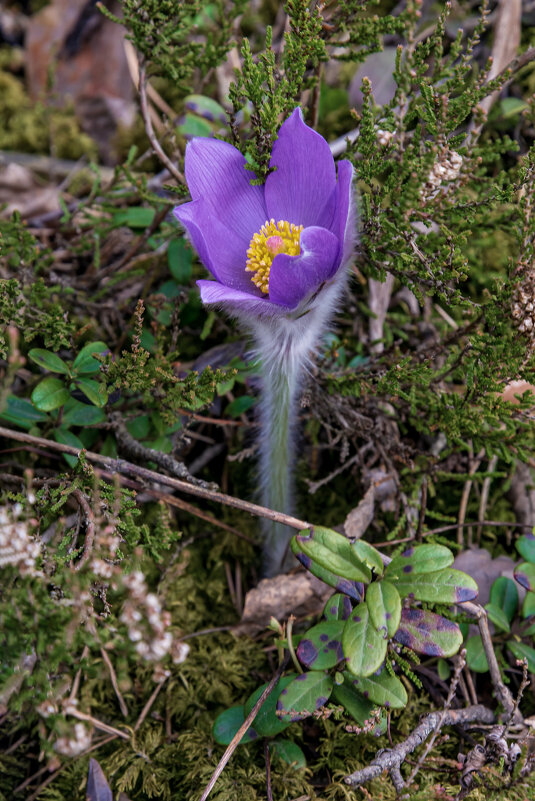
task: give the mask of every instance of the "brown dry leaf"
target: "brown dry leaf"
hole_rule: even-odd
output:
[[[373,519],[374,515],[375,499],[375,488],[373,483],[368,489],[356,508],[350,511],[344,523],[344,529],[346,536],[352,539],[360,538],[366,530]]]
[[[60,210],[58,188],[51,186],[39,186],[30,170],[24,166],[14,163],[9,163],[4,166],[0,166],[0,204],[8,204],[2,209],[1,217],[9,217],[15,211],[19,211],[22,217],[26,218]]]
[[[298,618],[320,613],[327,600],[332,595],[333,590],[311,574],[303,572],[298,572],[293,574],[285,574],[261,580],[257,586],[246,594],[242,622],[234,631],[239,635],[246,635],[253,636],[267,627],[272,616],[281,621],[285,621],[291,613]]]
[[[515,57],[520,44],[522,11],[522,0],[500,0],[494,27],[494,40],[492,48],[492,64],[489,74],[489,79],[496,77]],[[487,114],[499,95],[499,90],[482,100],[479,104]]]

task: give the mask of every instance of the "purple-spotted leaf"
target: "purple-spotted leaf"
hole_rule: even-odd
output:
[[[351,613],[353,606],[348,596],[344,594],[334,594],[327,602],[323,611],[323,615],[326,620],[346,620]]]
[[[467,574],[453,568],[447,568],[433,572],[404,576],[392,580],[402,598],[411,598],[422,601],[447,604],[454,603],[461,603],[472,600],[478,595],[478,588],[476,582]]]
[[[307,766],[306,758],[302,750],[297,744],[292,741],[279,739],[274,741],[270,744],[270,748],[273,753],[278,755],[283,761],[290,765],[292,765],[297,769],[301,769]]]
[[[529,672],[535,674],[535,649],[523,643],[524,642],[507,641],[507,647],[512,654],[514,655],[516,659],[520,660],[527,659],[528,667]]]
[[[465,644],[466,652],[466,658],[468,667],[475,672],[484,673],[489,670],[488,662],[480,635],[475,635],[467,639]]]
[[[281,721],[292,722],[303,719],[324,706],[328,701],[334,687],[334,683],[331,677],[320,671],[311,671],[299,675],[280,693],[277,703],[276,708]]]
[[[218,716],[214,722],[212,730],[215,741],[222,745],[229,745],[244,722],[245,720],[244,705],[228,708]],[[258,734],[250,727],[243,736],[240,742],[242,744],[249,742],[258,738]]]
[[[113,795],[103,771],[97,760],[90,758],[89,767],[88,778],[86,790],[86,801],[113,801]]]
[[[454,557],[451,551],[444,546],[432,544],[408,547],[403,553],[392,560],[387,567],[385,572],[385,576],[390,579],[403,576],[423,574],[436,571],[450,566],[454,562]]]
[[[353,689],[350,682],[344,682],[342,685],[333,687],[332,700],[343,706],[359,725],[364,726],[366,721],[370,719],[372,710],[378,706]]]
[[[495,606],[500,607],[504,612],[509,623],[511,623],[517,611],[519,599],[518,590],[514,581],[510,578],[503,576],[499,576],[493,583],[490,590],[490,603]]]
[[[389,638],[393,637],[399,625],[401,616],[401,598],[394,584],[385,579],[369,584],[366,593],[366,599],[371,619],[376,628],[382,635]]]
[[[371,579],[371,571],[357,556],[349,540],[343,535],[329,529],[315,526],[311,531],[306,531],[296,536],[296,540],[301,550],[322,567],[346,579],[368,583]]]
[[[380,552],[370,544],[362,540],[357,540],[352,544],[352,548],[360,561],[379,576],[383,575],[384,569],[384,564]]]
[[[386,708],[398,709],[406,706],[408,698],[404,685],[397,676],[391,676],[385,668],[379,675],[372,675],[367,677],[359,676],[354,676],[345,672],[346,680],[349,683],[367,699]]]
[[[401,615],[401,623],[394,637],[395,640],[417,652],[432,656],[446,657],[454,655],[462,644],[462,634],[458,625],[451,621],[439,615],[423,609],[403,609]]]
[[[506,632],[510,632],[510,625],[506,615],[502,608],[491,603],[489,603],[484,607],[487,612],[488,617],[492,622],[496,626],[501,630]]]
[[[345,620],[322,622],[308,630],[299,643],[297,650],[297,656],[299,660],[305,667],[316,670],[322,670],[332,668],[343,659],[344,655],[342,648],[342,634],[345,624]]]
[[[514,575],[519,584],[529,591],[535,591],[535,564],[528,562],[523,562],[515,568]]]
[[[376,671],[382,663],[386,655],[387,641],[376,629],[370,617],[368,606],[365,602],[355,607],[351,615],[345,623],[342,638],[343,649],[347,664],[352,673],[359,676],[367,676]]]
[[[516,543],[516,547],[521,556],[528,562],[535,563],[535,535],[532,533],[528,533],[519,538]]]
[[[297,542],[297,538],[293,537],[291,541],[291,547],[294,554],[298,560],[308,571],[328,585],[358,602],[362,599],[363,591],[363,584],[360,582],[352,581],[341,577],[321,566],[303,552]]]
[[[281,678],[275,686],[260,708],[252,723],[255,732],[261,737],[273,736],[283,731],[289,724],[278,717],[276,713],[277,700],[281,691],[291,683],[296,678],[297,674],[293,673]],[[253,692],[245,703],[244,712],[246,718],[267,686],[267,682]]]

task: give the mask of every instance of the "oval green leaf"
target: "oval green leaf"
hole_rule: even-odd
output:
[[[362,695],[353,689],[350,682],[346,681],[342,685],[334,687],[331,698],[337,703],[341,704],[359,725],[364,726],[369,719],[372,711],[377,705],[363,697]]]
[[[527,618],[535,614],[535,593],[526,593],[523,603],[522,608],[522,614],[523,618]]]
[[[27,353],[31,360],[40,366],[50,371],[66,375],[69,375],[69,367],[65,361],[56,354],[47,350],[38,348],[34,348]]]
[[[521,556],[528,562],[535,563],[535,535],[531,532],[520,537],[516,542],[516,547]]]
[[[394,584],[385,579],[369,584],[366,593],[366,599],[371,619],[377,630],[384,636],[389,638],[393,637],[399,625],[401,617],[401,598]]]
[[[99,341],[87,343],[81,350],[76,357],[73,364],[73,373],[79,375],[86,375],[98,373],[100,368],[100,362],[92,355],[95,353],[102,354],[107,353],[109,349],[106,343]]]
[[[18,397],[13,395],[8,395],[4,410],[0,414],[0,419],[29,430],[37,423],[46,421],[48,419],[46,413],[40,411],[27,399]]]
[[[469,575],[453,568],[446,568],[437,571],[392,579],[399,593],[402,598],[412,598],[422,601],[446,604],[453,603],[461,603],[472,600],[478,595],[478,587],[475,581]]]
[[[108,395],[104,385],[94,380],[84,378],[76,381],[77,385],[91,403],[98,407],[102,407],[107,403]]]
[[[521,660],[526,659],[528,664],[528,669],[530,673],[535,674],[535,649],[521,642],[509,641],[507,643],[507,647],[511,653],[516,657],[514,658]]]
[[[376,629],[371,619],[367,603],[360,603],[353,611],[351,615],[345,623],[342,639],[343,650],[348,666],[352,673],[359,676],[367,676],[376,671],[381,665],[386,655],[387,641]]]
[[[358,602],[362,599],[363,589],[363,584],[361,583],[342,578],[318,564],[310,557],[303,552],[300,547],[295,536],[291,539],[291,547],[292,551],[298,560],[308,571],[328,585],[352,598]]]
[[[230,708],[221,713],[214,722],[212,730],[213,735],[216,742],[222,745],[229,745],[244,722],[245,718],[243,705]],[[251,741],[257,739],[258,735],[252,728],[249,728],[241,739],[240,745]]]
[[[508,577],[500,576],[493,583],[490,590],[490,603],[501,608],[504,612],[510,624],[513,619],[517,611],[519,600],[518,590],[514,581]]]
[[[339,620],[346,621],[352,611],[353,606],[348,596],[344,594],[334,594],[327,602],[323,611],[323,615],[326,620]]]
[[[297,676],[281,693],[277,702],[276,709],[282,721],[291,722],[303,719],[324,706],[328,701],[334,687],[334,683],[331,677],[320,671],[311,671]]]
[[[61,428],[59,429],[55,429],[53,433],[54,438],[57,442],[71,446],[81,450],[84,449],[84,445],[78,437],[70,431],[66,429]],[[72,469],[77,463],[78,457],[66,453],[62,454],[64,459]]]
[[[385,668],[379,675],[373,675],[366,677],[360,676],[356,676],[346,673],[346,681],[350,683],[352,687],[358,691],[367,699],[386,708],[399,709],[405,707],[408,700],[407,693],[403,684],[397,676],[391,676]]]
[[[359,560],[362,562],[379,576],[383,575],[384,569],[384,564],[380,552],[370,544],[362,540],[357,540],[352,544],[352,548],[355,552]]]
[[[297,676],[295,672],[280,679],[262,705],[252,723],[252,725],[259,736],[273,736],[285,730],[291,722],[282,720],[276,713],[277,701],[281,691],[287,687]],[[268,685],[267,682],[253,692],[247,700],[245,704],[244,711],[245,716],[248,716],[254,706]]]
[[[309,669],[320,670],[332,668],[342,660],[344,656],[342,645],[342,635],[345,625],[345,620],[329,621],[320,623],[307,631],[300,641],[297,650],[297,656],[300,662]]]
[[[41,411],[47,412],[61,407],[69,400],[70,395],[64,384],[59,378],[47,377],[36,386],[32,393],[31,398],[36,408]]]
[[[497,606],[491,603],[489,603],[484,607],[487,612],[488,617],[492,622],[496,626],[501,630],[506,632],[510,632],[510,625],[504,610]]]
[[[62,419],[62,423],[66,425],[81,426],[85,427],[95,425],[106,421],[106,415],[102,408],[82,403],[71,397],[65,405],[64,413]]]
[[[394,637],[395,640],[417,652],[432,656],[446,657],[454,655],[462,644],[462,634],[457,624],[437,614],[421,609],[402,609],[401,623]]]
[[[270,745],[271,751],[288,764],[293,766],[297,769],[306,768],[307,765],[306,758],[301,748],[294,742],[287,740],[275,740]]]
[[[466,659],[468,667],[475,672],[483,673],[489,670],[488,662],[486,656],[483,646],[482,640],[480,635],[475,635],[467,639],[465,644],[466,652]]]
[[[371,579],[371,572],[367,566],[359,560],[349,541],[345,536],[326,528],[314,527],[314,530],[295,536],[301,550],[318,564],[328,570],[346,579],[368,583]]]
[[[524,562],[517,566],[514,571],[514,577],[519,584],[529,591],[535,591],[535,564],[528,562]]]
[[[443,568],[449,567],[454,562],[454,557],[451,551],[447,547],[433,544],[423,545],[411,546],[405,550],[402,554],[394,558],[387,567],[385,572],[385,576],[390,579],[410,575],[417,575],[431,572],[435,572]]]

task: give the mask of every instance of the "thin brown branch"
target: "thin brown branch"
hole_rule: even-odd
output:
[[[128,708],[119,688],[116,674],[112,663],[105,649],[101,646],[100,651],[102,657],[107,666],[114,691],[116,695],[123,717],[128,717]]]
[[[143,119],[147,136],[154,151],[162,163],[179,184],[185,184],[185,179],[183,175],[167,155],[163,149],[155,134],[151,118],[147,95],[147,79],[145,66],[140,63],[139,68],[139,91],[141,112]]]
[[[26,443],[32,446],[39,446],[54,451],[78,457],[83,454],[86,460],[102,467],[114,474],[132,476],[153,483],[161,484],[171,487],[175,490],[243,511],[257,517],[269,519],[299,530],[310,529],[312,525],[307,522],[274,510],[218,492],[209,490],[143,467],[133,464],[122,459],[116,459],[67,445],[0,426],[0,436]]]
[[[134,732],[136,732],[142,724],[149,712],[165,682],[167,680],[167,676],[164,680],[158,683],[145,705],[134,727]]]

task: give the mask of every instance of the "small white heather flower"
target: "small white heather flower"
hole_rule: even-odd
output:
[[[59,737],[54,746],[55,751],[65,756],[72,757],[79,755],[88,749],[91,744],[91,733],[83,723],[79,722],[74,725],[73,737]]]

